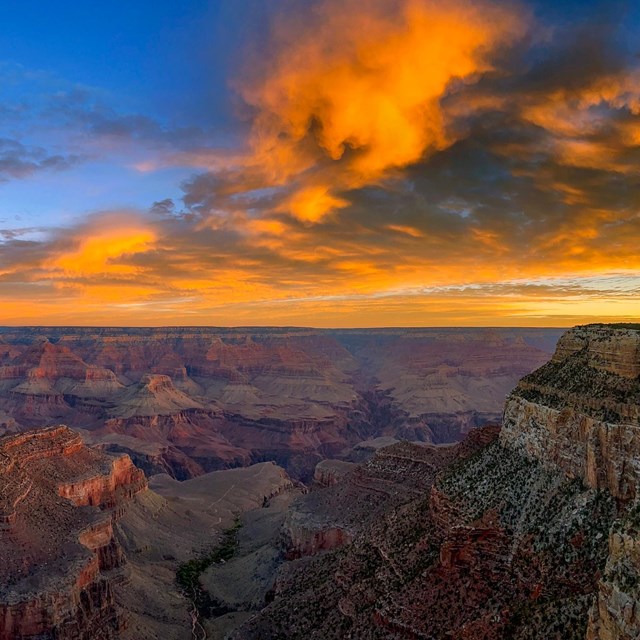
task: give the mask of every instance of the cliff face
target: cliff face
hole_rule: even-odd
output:
[[[640,326],[592,325],[572,329],[563,335],[550,362],[523,379],[506,402],[501,440],[503,445],[542,462],[549,468],[557,468],[569,477],[580,479],[586,486],[607,492],[616,499],[619,507],[619,518],[608,535],[608,558],[589,620],[587,640],[629,640],[640,636],[640,529],[638,525],[638,492],[640,488]]]
[[[330,486],[336,484],[341,480],[356,467],[355,463],[338,460],[327,459],[320,462],[316,465],[314,473],[314,481],[320,485],[325,486]]]
[[[640,330],[619,327],[611,326],[580,327],[568,331],[559,341],[557,350],[551,361],[522,380],[506,401],[501,441],[504,445],[522,451],[535,458],[562,469],[568,476],[581,478],[589,487],[606,489],[620,501],[628,503],[634,500],[640,481],[640,439],[637,434],[640,426]]]
[[[565,333],[558,342],[552,362],[562,362],[570,358],[581,354],[586,357],[587,366],[626,378],[632,379],[640,377],[640,343],[638,339],[638,333],[640,326],[624,325],[590,325],[581,327],[577,327]]]
[[[299,479],[311,481],[316,463],[368,438],[383,436],[422,441],[455,442],[473,428],[499,418],[505,396],[519,378],[546,360],[558,334],[552,330],[368,330],[334,331],[282,328],[223,329],[178,327],[161,329],[75,328],[0,328],[0,433],[63,423],[82,429],[87,442],[130,454],[136,464],[149,471],[166,471],[180,480],[210,471],[274,459]]]
[[[520,451],[552,468],[559,468],[569,477],[579,478],[589,487],[603,490],[615,497],[620,508],[619,519],[609,534],[609,554],[597,598],[590,614],[588,640],[629,640],[640,636],[640,529],[638,525],[638,504],[640,484],[640,326],[596,325],[571,329],[560,339],[555,355],[549,363],[523,379],[507,400],[501,439],[504,446]]]
[[[395,445],[378,451],[373,459],[327,487],[313,491],[295,506],[296,513],[288,520],[319,532],[340,526],[351,534],[339,549],[297,560],[280,573],[273,603],[238,630],[234,638],[274,638],[289,628],[289,638],[302,638],[319,628],[323,637],[418,638],[444,637],[462,640],[536,640],[543,637],[572,640],[630,640],[640,635],[640,327],[599,325],[575,328],[564,335],[552,360],[523,378],[507,399],[500,435],[481,429],[472,431],[468,439],[455,447],[416,449],[409,456]]]
[[[609,536],[609,554],[603,577],[600,583],[597,599],[592,608],[590,616],[587,640],[629,640],[640,637],[640,508],[636,506],[614,526]]]
[[[117,638],[126,622],[116,605],[113,590],[114,574],[124,561],[124,557],[114,537],[113,524],[123,505],[146,486],[146,479],[127,456],[112,457],[87,448],[78,435],[66,427],[54,427],[0,438],[0,613],[0,640],[11,640],[15,638],[104,639]]]

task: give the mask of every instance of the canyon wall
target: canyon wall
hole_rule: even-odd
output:
[[[507,400],[501,437],[504,446],[520,451],[552,468],[558,468],[569,477],[578,478],[589,487],[605,491],[614,496],[620,508],[619,519],[608,535],[609,554],[596,601],[591,611],[588,634],[588,640],[629,640],[640,636],[640,537],[638,495],[640,487],[640,325],[590,325],[572,329],[562,336],[551,361],[522,380]]]
[[[557,350],[550,362],[522,379],[506,401],[501,439],[504,445],[525,452],[532,457],[559,468],[571,477],[580,477],[589,487],[606,489],[620,501],[628,503],[635,499],[640,480],[640,342],[640,330],[597,325],[571,329],[560,339]]]
[[[465,441],[452,447],[402,443],[378,450],[372,459],[341,477],[330,477],[298,502],[288,522],[316,535],[339,528],[349,532],[349,539],[334,540],[339,549],[302,544],[303,550],[314,555],[300,558],[280,570],[272,603],[235,632],[236,639],[274,638],[289,628],[291,638],[303,638],[318,628],[323,637],[420,638],[445,637],[460,640],[536,640],[543,637],[570,640],[628,640],[640,638],[640,326],[592,325],[566,331],[550,361],[522,378],[506,400],[501,432],[484,428],[471,431]],[[322,482],[327,474],[321,465],[317,476]]]
[[[0,640],[12,640],[16,638],[105,639],[119,638],[127,620],[116,605],[113,583],[125,558],[114,537],[113,524],[122,512],[122,505],[147,486],[144,474],[133,466],[128,456],[114,457],[86,448],[78,434],[61,426],[0,438],[0,628]]]
[[[232,525],[240,513],[254,509],[266,512],[271,501],[283,501],[300,490],[283,469],[268,461],[247,467],[203,474],[181,483],[167,475],[155,476],[151,491],[143,472],[134,466],[126,454],[113,455],[85,445],[80,435],[63,425],[0,437],[0,640],[117,640],[185,640],[191,637],[190,601],[176,588],[176,574],[179,564],[199,557],[217,543],[221,531]]]
[[[273,459],[298,478],[311,481],[317,461],[339,455],[362,440],[384,437],[441,443],[459,440],[470,430],[500,417],[504,398],[520,377],[546,361],[560,332],[546,329],[437,329],[323,330],[284,328],[179,328],[146,329],[33,327],[0,329],[0,433],[63,423],[80,430],[87,443],[130,455],[134,463],[149,473],[167,472],[180,480],[204,473]]]

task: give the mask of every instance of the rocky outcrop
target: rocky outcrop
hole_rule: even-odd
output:
[[[575,403],[562,406],[549,406],[543,402],[529,400],[518,395],[523,391],[530,397],[524,385],[509,398],[505,409],[502,442],[507,446],[523,451],[536,459],[561,469],[571,477],[581,478],[589,487],[606,489],[623,502],[628,503],[636,497],[640,476],[640,440],[637,436],[639,425],[602,420],[590,416],[577,398]],[[590,403],[592,397],[586,397],[583,404]],[[553,394],[556,398],[561,394],[555,389]]]
[[[128,500],[146,488],[146,479],[127,456],[111,457],[86,447],[78,434],[63,426],[59,426],[0,438],[0,600],[0,639],[7,640],[16,638],[105,639],[117,638],[127,622],[116,604],[113,591],[113,573],[124,563],[124,556],[114,537],[113,525]]]
[[[122,455],[109,461],[110,469],[87,474],[79,478],[74,478],[70,481],[63,482],[58,485],[58,494],[68,499],[77,506],[98,506],[102,508],[113,508],[122,502],[129,500],[137,493],[146,488],[147,482],[144,473],[134,465],[128,455]]]
[[[144,374],[138,384],[127,390],[118,400],[118,404],[113,411],[113,415],[122,418],[130,418],[136,416],[159,416],[172,415],[190,409],[203,409],[202,405],[174,387],[172,380],[168,375],[154,374]]]
[[[348,531],[339,527],[335,527],[307,528],[299,523],[289,522],[285,524],[285,538],[286,558],[292,559],[315,555],[320,552],[338,548],[352,541],[352,534]]]
[[[550,362],[523,379],[506,401],[501,439],[503,444],[560,469],[569,476],[581,478],[589,487],[606,489],[623,503],[634,501],[640,481],[640,360],[640,330],[613,326],[597,325],[572,329],[561,338],[556,353]]]
[[[623,377],[632,379],[640,377],[640,343],[638,336],[640,325],[588,325],[574,328],[563,335],[558,343],[552,362],[562,362],[574,356],[583,355],[587,366]]]

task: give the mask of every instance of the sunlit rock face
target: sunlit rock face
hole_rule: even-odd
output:
[[[555,354],[551,361],[521,381],[506,402],[501,440],[504,445],[518,449],[539,460],[562,469],[568,476],[580,478],[591,488],[605,489],[622,502],[634,501],[640,480],[640,380],[640,329],[598,325],[571,329],[560,340]]]
[[[11,640],[16,638],[105,639],[117,638],[127,622],[115,602],[114,579],[126,559],[114,536],[114,524],[120,516],[124,505],[147,486],[144,474],[134,466],[128,456],[110,456],[86,447],[78,434],[63,426],[0,437],[0,639]]]
[[[179,479],[263,460],[275,460],[296,477],[311,481],[317,461],[338,456],[361,441],[382,437],[441,443],[459,440],[471,429],[499,418],[504,398],[520,378],[547,360],[560,332],[553,330],[404,329],[360,330],[166,328],[158,329],[23,328],[2,330],[0,357],[0,433],[63,422],[81,430],[86,442],[127,454],[148,473],[166,472]]]

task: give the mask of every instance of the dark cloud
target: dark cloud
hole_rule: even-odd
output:
[[[46,170],[61,171],[76,165],[83,159],[77,155],[70,155],[52,154],[43,148],[25,145],[16,140],[5,138],[0,138],[0,182],[23,178],[30,176],[37,172]]]

